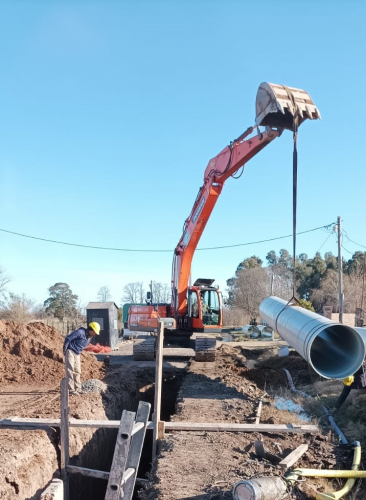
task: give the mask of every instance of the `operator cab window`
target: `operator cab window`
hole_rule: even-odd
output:
[[[192,292],[190,295],[190,305],[191,317],[196,318],[200,317],[199,316],[198,300],[196,292]]]
[[[219,325],[220,315],[219,300],[217,290],[205,290],[200,292],[200,298],[202,314],[202,321],[203,325]]]

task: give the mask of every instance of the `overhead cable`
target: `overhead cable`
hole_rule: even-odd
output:
[[[350,238],[349,237],[347,232],[343,229],[343,232],[347,239],[352,243],[357,244],[355,245],[359,246],[363,248],[366,248],[366,246],[360,244],[356,242]]]
[[[22,237],[36,240],[56,244],[101,250],[113,251],[130,252],[144,252],[148,253],[171,252],[174,250],[170,249],[136,249],[120,248],[106,247],[87,245],[66,242],[37,237],[16,232],[0,228],[0,231],[6,233]],[[201,251],[214,250],[253,245],[288,238],[293,236],[291,233],[290,235],[286,235],[258,241],[237,244],[203,248],[199,248],[195,251]],[[332,223],[297,233],[297,235],[301,235],[323,229],[327,229],[336,223],[333,222]]]

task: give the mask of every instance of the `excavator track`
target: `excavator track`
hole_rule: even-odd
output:
[[[154,361],[156,353],[156,336],[142,341],[135,342],[133,346],[133,356],[134,360],[139,361]]]
[[[196,337],[195,342],[195,360],[198,362],[214,362],[216,359],[216,337]]]

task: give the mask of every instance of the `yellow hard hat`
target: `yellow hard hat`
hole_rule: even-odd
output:
[[[100,327],[99,323],[95,322],[91,322],[89,325],[89,329],[92,329],[98,336],[100,333]]]
[[[349,376],[344,379],[343,380],[344,385],[349,386],[354,382],[354,376],[352,375],[350,376]]]

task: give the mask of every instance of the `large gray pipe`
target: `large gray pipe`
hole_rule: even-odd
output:
[[[364,342],[366,346],[366,328],[364,327],[355,327],[355,330],[360,334],[364,341]]]
[[[322,316],[297,306],[286,307],[287,301],[273,296],[263,300],[260,306],[260,316],[267,323],[305,359],[320,376],[327,378],[342,379],[355,373],[361,365],[365,357],[366,346],[361,335],[356,329],[332,321]]]

